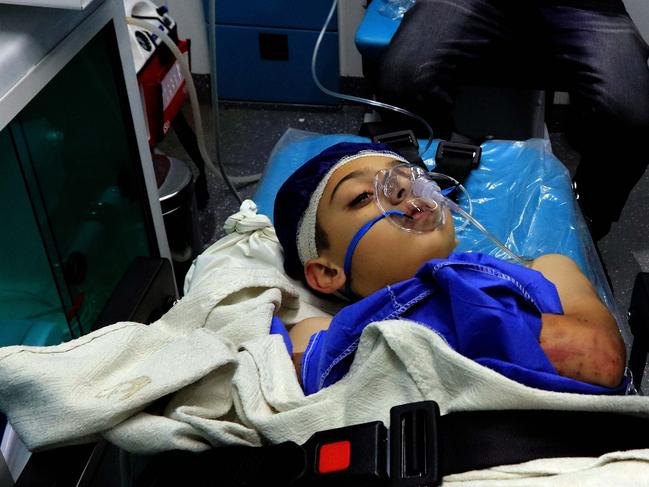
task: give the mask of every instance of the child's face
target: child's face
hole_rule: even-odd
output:
[[[383,287],[412,277],[423,263],[430,259],[447,257],[457,244],[452,218],[448,214],[444,225],[431,232],[417,233],[404,231],[385,219],[380,220],[363,236],[354,253],[352,265],[352,289],[358,296],[366,296]],[[400,163],[387,156],[369,156],[356,159],[337,169],[328,181],[318,206],[317,219],[320,226],[327,235],[330,248],[321,250],[320,255],[327,255],[333,262],[342,267],[346,251],[356,232],[366,223],[382,213],[374,200],[374,178],[378,171],[393,167]]]

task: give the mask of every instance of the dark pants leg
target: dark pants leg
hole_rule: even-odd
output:
[[[401,24],[380,64],[377,76],[379,98],[411,110],[430,122],[437,137],[447,138],[453,128],[451,110],[458,85],[465,73],[470,73],[473,64],[482,62],[510,45],[514,39],[516,23],[511,21],[518,7],[511,6],[523,2],[510,2],[506,0],[418,0],[406,14]]]
[[[582,209],[592,224],[593,236],[596,240],[608,232],[611,222],[618,219],[629,194],[644,172],[649,162],[649,152],[646,141],[649,137],[649,70],[647,64],[649,49],[629,17],[621,7],[621,13],[601,12],[564,7],[542,7],[539,12],[547,29],[548,46],[553,57],[553,70],[558,82],[569,90],[574,116],[570,134],[582,156],[575,179]]]

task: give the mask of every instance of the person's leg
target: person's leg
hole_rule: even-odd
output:
[[[543,7],[541,12],[548,28],[552,52],[558,71],[568,85],[574,112],[572,132],[574,143],[582,155],[575,179],[580,204],[589,223],[595,241],[608,233],[611,223],[618,219],[629,194],[646,169],[649,159],[646,142],[649,132],[649,70],[647,64],[649,50],[619,0],[611,0],[611,6],[618,2],[619,12],[605,12],[564,7]]]
[[[429,120],[437,136],[448,137],[452,128],[451,110],[461,71],[469,71],[472,63],[486,58],[508,46],[513,38],[510,19],[511,7],[501,0],[417,0],[414,6],[406,13],[402,22],[379,66],[378,79],[378,92],[380,100],[398,104]]]

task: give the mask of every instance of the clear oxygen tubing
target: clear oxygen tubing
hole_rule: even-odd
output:
[[[458,233],[463,230],[467,226],[469,222],[472,224],[481,232],[493,243],[507,255],[516,262],[528,268],[532,261],[519,256],[506,246],[496,237],[490,232],[476,219],[472,216],[473,208],[470,195],[466,189],[456,180],[450,176],[439,173],[429,172],[428,175],[434,179],[436,178],[447,179],[453,182],[457,188],[465,194],[469,208],[469,213],[455,202],[443,195],[444,203],[448,205],[450,209],[454,211],[466,219],[458,231]]]
[[[444,179],[450,180],[456,188],[462,192],[465,196],[468,207],[468,213],[463,210],[464,214],[460,214],[465,217],[465,220],[457,230],[458,233],[462,232],[471,221],[473,213],[473,205],[471,197],[469,193],[463,185],[453,177],[444,174],[432,172],[429,172],[430,175],[436,177],[440,177]],[[449,202],[455,204],[451,199],[445,198]],[[467,215],[471,218],[466,218],[465,214]],[[459,205],[455,205],[460,209]]]
[[[317,55],[325,33],[338,4],[338,0],[333,0],[331,8],[324,24],[319,34],[313,51],[311,63],[311,74],[314,81],[318,88],[326,94],[340,99],[394,111],[412,118],[424,125],[429,134],[428,140],[424,148],[420,152],[422,158],[432,144],[434,136],[432,128],[425,119],[418,115],[402,108],[398,107],[374,100],[344,94],[332,91],[323,86],[318,79],[316,71]]]
[[[519,256],[507,247],[496,237],[491,233],[476,219],[472,216],[473,208],[470,196],[467,190],[456,180],[450,176],[433,172],[423,172],[410,183],[416,188],[414,191],[416,197],[435,202],[438,205],[446,205],[451,210],[465,218],[464,222],[458,230],[459,234],[470,222],[493,243],[515,262],[528,268],[532,261],[523,257]],[[469,208],[469,213],[446,196],[448,190],[441,191],[435,179],[445,179],[452,182],[466,197]],[[375,199],[382,213],[386,211],[379,195],[384,192],[385,179],[382,183],[377,176],[377,187],[375,193]],[[419,231],[404,227],[396,220],[388,218],[388,221],[405,231]]]
[[[458,205],[449,199],[447,202],[452,209],[464,217],[469,221],[500,249],[507,255],[513,259],[516,262],[526,267],[530,267],[532,260],[519,256],[507,247],[497,238],[492,234],[477,220]]]
[[[213,163],[206,146],[202,123],[196,90],[193,79],[185,58],[178,48],[175,43],[166,33],[162,31],[153,23],[131,17],[126,17],[127,23],[141,28],[161,38],[161,39],[174,55],[178,62],[185,80],[190,102],[194,127],[196,134],[198,149],[206,165],[216,174],[220,174],[231,191],[240,203],[243,201],[241,197],[236,189],[235,184],[247,184],[255,181],[259,179],[256,175],[242,178],[230,178],[227,174],[218,154],[218,135],[215,140],[218,168]]]

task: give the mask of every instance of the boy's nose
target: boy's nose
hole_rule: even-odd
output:
[[[395,205],[395,206],[400,204],[410,196],[411,182],[407,177],[398,176],[400,177],[393,177],[390,182],[388,190],[386,195],[390,204]]]
[[[395,206],[402,204],[406,198],[408,192],[406,188],[401,186],[392,191],[390,195],[390,203]]]

